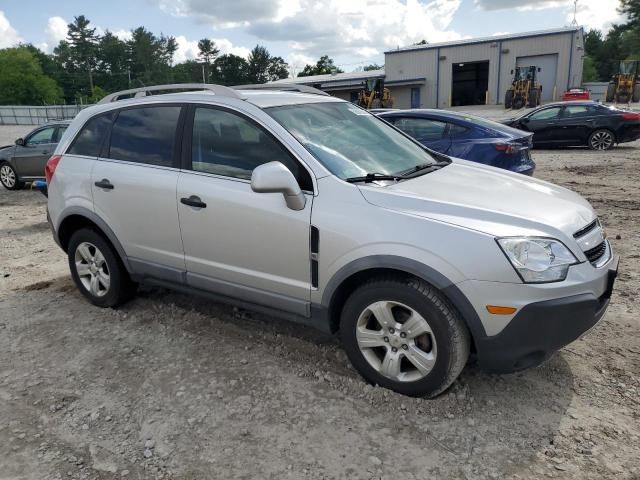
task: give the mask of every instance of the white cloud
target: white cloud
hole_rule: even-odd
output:
[[[178,48],[174,56],[174,63],[180,63],[189,60],[194,60],[198,58],[199,49],[198,48],[198,40],[190,40],[181,34],[180,36],[175,37],[178,47]],[[225,54],[232,54],[247,58],[250,52],[250,49],[243,47],[234,46],[231,41],[225,38],[212,38],[220,52],[220,55]]]
[[[423,39],[432,42],[460,39],[461,35],[449,29],[453,16],[460,7],[462,0],[432,0],[423,4],[417,0],[353,0],[349,1],[337,0],[300,0],[300,8],[298,12],[279,21],[275,19],[261,21],[251,24],[247,31],[261,39],[273,41],[287,41],[289,48],[297,52],[316,57],[323,54],[336,55],[355,55],[362,58],[370,58],[380,54],[385,50],[414,43]]]
[[[120,29],[112,32],[114,36],[116,36],[119,40],[123,41],[127,41],[132,39],[132,35],[131,31],[122,29]]]
[[[64,18],[57,16],[48,18],[47,25],[45,32],[46,41],[41,44],[44,50],[48,52],[52,51],[59,43],[60,41],[65,39],[67,35],[68,23]]]
[[[607,31],[614,23],[621,23],[625,21],[624,17],[617,12],[619,5],[619,0],[592,0],[578,2],[576,18],[578,24],[588,29],[593,28]],[[521,11],[541,10],[552,9],[561,9],[564,15],[564,20],[567,25],[572,22],[574,14],[574,4],[573,0],[475,0],[476,6],[484,10],[502,10],[515,9]]]
[[[14,46],[24,40],[12,26],[6,17],[3,11],[0,11],[0,48],[5,48],[9,47]]]
[[[193,60],[197,58],[199,50],[198,49],[198,41],[196,40],[192,41],[188,40],[185,36],[181,35],[176,37],[175,37],[178,47],[174,56],[174,63],[179,63],[183,62],[187,60]]]
[[[314,65],[317,60],[309,56],[300,53],[292,52],[287,56],[285,60],[289,66],[289,72],[292,77],[296,77],[299,72],[303,70],[306,65]]]

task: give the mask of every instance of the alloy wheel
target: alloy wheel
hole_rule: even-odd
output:
[[[607,150],[612,146],[613,142],[613,137],[611,133],[606,131],[599,131],[592,135],[591,141],[591,145],[593,149],[600,150]]]
[[[99,297],[106,295],[109,290],[110,282],[110,276],[108,266],[103,254],[96,246],[88,242],[84,242],[79,244],[75,252],[74,259],[76,271],[83,286],[94,296]]]
[[[10,165],[3,165],[0,169],[0,180],[3,185],[8,188],[13,188],[16,184],[16,176],[14,171]]]
[[[410,382],[419,380],[427,376],[434,367],[437,356],[437,348],[435,338],[427,320],[414,309],[398,302],[390,301],[378,301],[368,306],[360,315],[356,324],[356,338],[358,346],[362,354],[372,368],[382,375],[395,381]]]

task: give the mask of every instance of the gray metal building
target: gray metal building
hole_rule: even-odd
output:
[[[364,80],[368,79],[385,78],[385,84],[391,91],[397,108],[443,108],[462,105],[503,104],[506,90],[511,86],[515,66],[534,66],[538,68],[538,80],[542,87],[542,102],[558,100],[565,90],[581,85],[584,52],[583,31],[582,27],[567,27],[558,29],[505,35],[405,47],[385,52],[385,70],[332,74],[286,79],[278,82],[292,82],[317,87],[345,100],[355,100]]]
[[[402,108],[440,108],[459,105],[488,104],[503,104],[505,93],[513,78],[513,71],[516,66],[536,66],[540,69],[538,76],[542,87],[542,101],[551,101],[558,98],[566,89],[581,85],[584,48],[582,27],[571,27],[559,29],[406,47],[385,52],[385,80],[396,100],[396,106]]]

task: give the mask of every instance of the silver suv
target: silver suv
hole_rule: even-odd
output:
[[[332,333],[339,332],[349,359],[366,380],[408,395],[438,395],[454,381],[473,352],[484,369],[507,372],[535,366],[594,326],[607,309],[619,263],[590,204],[576,193],[543,181],[434,153],[370,112],[307,87],[281,86],[233,88],[199,85],[204,92],[147,95],[146,90],[122,92],[83,112],[72,122],[45,169],[49,190],[48,215],[55,239],[68,256],[72,276],[82,294],[95,305],[112,308],[130,298],[140,282],[197,293],[291,319]]]

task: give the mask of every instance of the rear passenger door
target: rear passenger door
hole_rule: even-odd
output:
[[[558,125],[559,130],[558,137],[559,142],[575,145],[576,144],[582,144],[586,142],[594,123],[595,108],[585,105],[566,105],[563,110]]]
[[[196,106],[188,116],[185,137],[183,164],[184,170],[178,182],[178,209],[187,270],[187,283],[198,288],[241,299],[250,303],[274,307],[308,317],[311,285],[310,240],[310,224],[313,195],[313,185],[310,173],[275,137],[249,118],[235,111],[207,106]],[[271,161],[280,161],[293,173],[306,196],[305,209],[297,211],[289,209],[280,193],[257,193],[252,190],[250,181],[253,170],[258,166]]]
[[[121,109],[116,112],[108,137],[92,172],[92,187],[95,212],[107,223],[121,243],[135,272],[160,279],[181,282],[184,277],[184,255],[180,235],[176,201],[176,189],[179,173],[179,151],[183,109],[180,104],[149,104]]]

